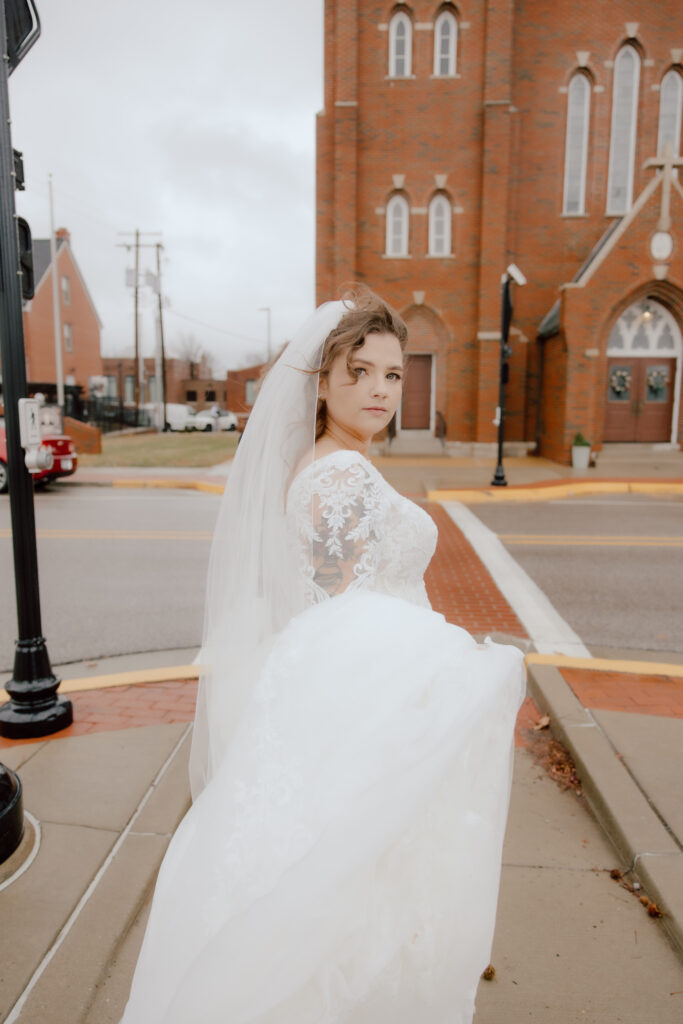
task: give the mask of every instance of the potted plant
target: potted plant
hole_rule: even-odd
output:
[[[589,465],[591,451],[591,447],[590,443],[581,432],[578,432],[573,439],[571,452],[572,454],[572,467],[578,469],[587,469]]]

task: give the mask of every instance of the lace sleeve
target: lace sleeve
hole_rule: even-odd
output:
[[[338,595],[348,589],[373,586],[377,571],[378,548],[382,515],[380,491],[368,468],[361,463],[355,462],[346,466],[332,465],[313,473],[305,497],[305,509],[300,505],[299,536],[303,546],[303,568],[313,592],[311,596],[314,601]]]

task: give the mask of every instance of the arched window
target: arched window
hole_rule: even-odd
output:
[[[411,73],[412,39],[412,25],[409,17],[404,11],[398,11],[391,19],[389,30],[389,77],[409,77]]]
[[[634,47],[626,45],[620,51],[615,61],[614,70],[607,201],[607,215],[617,215],[627,212],[632,202],[640,63],[640,58]]]
[[[683,80],[678,72],[670,69],[664,77],[661,84],[657,151],[659,156],[663,156],[666,143],[671,143],[674,158],[680,154],[681,125],[683,102]]]
[[[451,11],[443,11],[436,20],[434,30],[434,76],[453,76],[456,71],[457,31],[457,20]]]
[[[585,192],[590,106],[590,82],[584,74],[578,73],[571,78],[568,90],[564,176],[563,214],[576,215],[585,213]]]
[[[388,202],[386,210],[386,256],[408,256],[409,221],[409,208],[408,203],[404,196],[399,194],[394,194]]]
[[[441,193],[433,197],[429,206],[429,256],[445,256],[451,254],[451,207],[447,197]]]

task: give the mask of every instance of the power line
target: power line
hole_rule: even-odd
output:
[[[263,339],[244,335],[229,331],[206,323],[197,319],[178,312],[170,307],[166,311],[175,316],[187,321],[224,335],[240,340],[251,342],[261,345],[263,344]]]

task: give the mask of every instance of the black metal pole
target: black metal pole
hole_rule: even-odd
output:
[[[0,735],[10,738],[29,738],[50,734],[69,725],[73,718],[71,702],[56,695],[59,681],[52,671],[41,624],[32,479],[26,468],[20,441],[18,399],[26,396],[27,390],[17,232],[14,198],[13,159],[9,113],[7,44],[4,0],[0,0],[0,143],[0,353],[3,375],[3,390],[18,626],[13,677],[5,686],[11,699],[0,707]]]
[[[491,484],[495,486],[507,486],[503,465],[504,423],[505,411],[505,391],[507,359],[509,355],[508,341],[512,307],[510,293],[510,280],[506,272],[503,279],[501,301],[501,328],[499,374],[498,436],[497,464]]]

